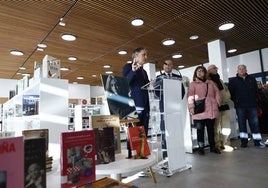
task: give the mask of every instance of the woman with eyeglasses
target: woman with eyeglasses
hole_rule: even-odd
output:
[[[215,118],[219,117],[219,112],[218,108],[221,103],[221,98],[219,90],[216,85],[212,81],[207,79],[207,72],[206,68],[202,66],[198,66],[194,71],[193,80],[190,84],[189,89],[187,94],[188,100],[188,107],[194,123],[194,126],[197,130],[197,139],[199,148],[198,149],[198,153],[201,155],[205,155],[204,146],[205,148],[204,129],[206,125],[207,131],[208,139],[210,150],[210,152],[218,154],[222,153],[216,148],[215,149],[214,128]],[[204,112],[199,113],[195,113],[195,100],[205,99],[205,108]]]

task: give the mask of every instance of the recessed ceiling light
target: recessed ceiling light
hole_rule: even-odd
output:
[[[127,51],[123,50],[122,50],[118,52],[118,54],[123,55],[127,54]]]
[[[130,60],[126,62],[129,63],[129,64],[133,62]]]
[[[237,49],[232,49],[228,50],[228,53],[233,53],[237,51]]]
[[[114,72],[110,71],[107,71],[104,73],[108,74],[112,74]]]
[[[76,40],[76,36],[72,34],[62,34],[61,37],[62,39],[68,41],[72,41]]]
[[[45,44],[41,43],[37,45],[39,48],[46,48],[48,46]]]
[[[175,59],[177,58],[181,58],[183,56],[180,54],[175,54],[171,57]]]
[[[184,68],[186,66],[182,65],[179,65],[178,68]]]
[[[17,50],[12,50],[11,49],[10,54],[18,56],[21,56],[25,54],[21,51]]]
[[[70,69],[66,67],[61,67],[60,70],[63,71],[68,71]]]
[[[72,61],[76,61],[77,59],[78,58],[74,56],[70,56],[69,55],[68,60]]]
[[[162,42],[163,45],[167,46],[175,44],[175,40],[170,38],[166,39],[165,38]]]
[[[223,31],[228,30],[234,27],[234,23],[230,22],[225,22],[219,26],[219,30]]]
[[[92,75],[92,77],[97,77],[97,75]]]
[[[196,40],[200,37],[197,35],[193,35],[188,38],[191,40]]]
[[[106,68],[110,68],[112,66],[108,65],[105,65],[102,67]]]
[[[24,67],[19,67],[20,70],[26,70],[26,68]]]
[[[78,76],[77,79],[79,80],[83,80],[85,78],[82,76]]]
[[[133,20],[132,20],[131,24],[134,26],[140,26],[144,24],[144,23],[143,19],[137,18]]]
[[[19,72],[16,73],[17,75],[21,75],[21,73]]]

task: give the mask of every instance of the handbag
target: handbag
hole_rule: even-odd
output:
[[[201,113],[205,111],[205,101],[207,96],[208,90],[208,83],[207,85],[207,89],[206,94],[204,99],[199,100],[195,100],[194,103],[195,107],[194,108],[194,113],[197,114]]]
[[[223,105],[222,104],[219,108],[219,111],[225,111],[230,109],[229,105],[227,104]]]

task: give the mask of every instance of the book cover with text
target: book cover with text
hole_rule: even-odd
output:
[[[5,138],[0,138],[0,187],[3,188],[23,188],[24,186],[24,146],[23,137],[3,137]]]
[[[66,188],[75,187],[79,185],[92,182],[96,180],[95,167],[95,139],[93,130],[82,130],[84,131],[67,132],[61,133],[61,159],[60,157],[61,165],[61,187]]]

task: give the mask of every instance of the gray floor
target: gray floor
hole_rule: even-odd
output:
[[[176,187],[185,188],[223,188],[227,187],[230,188],[234,187],[243,188],[264,188],[268,187],[268,148],[261,149],[253,145],[252,141],[249,142],[249,148],[240,148],[240,140],[232,140],[231,144],[238,148],[232,152],[224,152],[220,155],[209,152],[207,148],[205,156],[200,156],[195,152],[192,154],[186,154],[187,162],[192,165],[192,168],[172,175],[170,178],[156,173],[157,184],[153,184],[151,177],[140,177],[129,183],[140,188],[178,188]],[[267,140],[268,135],[264,135],[263,140]]]

